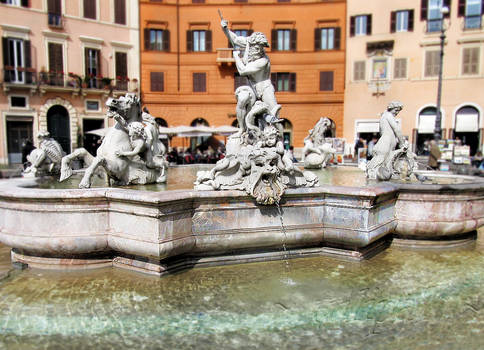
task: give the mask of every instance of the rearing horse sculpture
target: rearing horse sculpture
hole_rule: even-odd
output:
[[[128,94],[117,99],[110,98],[106,103],[109,109],[107,116],[116,120],[114,127],[110,128],[97,151],[96,157],[91,156],[83,147],[62,158],[61,176],[60,182],[72,176],[71,161],[81,157],[88,166],[78,188],[90,188],[93,174],[99,166],[103,167],[107,174],[110,185],[142,184],[166,181],[166,170],[167,164],[164,158],[164,148],[158,138],[158,132],[156,126],[149,121],[144,121],[142,117],[140,100],[135,94]],[[144,130],[129,127],[134,123],[144,125]],[[140,139],[145,141],[145,147],[136,147]],[[127,130],[137,130],[136,133]],[[151,159],[146,159],[148,154]]]

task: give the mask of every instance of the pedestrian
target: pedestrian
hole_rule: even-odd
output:
[[[432,170],[437,170],[439,167],[438,159],[439,160],[441,156],[441,152],[436,141],[431,139],[430,144],[430,148],[428,164],[430,168],[434,169]]]

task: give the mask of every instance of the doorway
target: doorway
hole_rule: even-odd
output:
[[[97,135],[86,133],[89,131],[104,128],[104,119],[88,119],[86,118],[82,120],[83,134],[83,146],[91,155],[96,156],[97,150],[101,143],[101,137]]]
[[[47,113],[47,128],[50,135],[53,138],[60,144],[66,154],[70,154],[71,150],[70,125],[69,115],[66,108],[60,105],[55,105],[50,108]]]
[[[32,134],[33,136],[33,130],[32,121],[7,121],[7,138],[8,160],[9,164],[22,164],[22,149],[24,142],[28,140],[33,141]]]

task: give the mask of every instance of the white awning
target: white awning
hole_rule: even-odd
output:
[[[418,133],[421,134],[432,134],[434,133],[436,116],[434,115],[420,115],[419,118]]]
[[[377,120],[372,120],[370,121],[357,121],[356,130],[357,133],[378,133],[380,132],[379,127],[379,121]]]
[[[476,112],[471,114],[467,113],[458,113],[456,116],[455,132],[478,132],[479,128],[478,115],[477,110]]]

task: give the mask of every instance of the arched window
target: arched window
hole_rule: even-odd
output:
[[[165,119],[158,117],[156,117],[155,119],[155,123],[156,122],[158,126],[167,127],[168,127],[168,124]]]
[[[480,119],[479,111],[475,107],[471,106],[464,106],[459,109],[456,114],[454,136],[455,139],[460,139],[463,145],[467,145],[470,146],[470,152],[471,156],[475,154],[479,146],[479,117]]]

